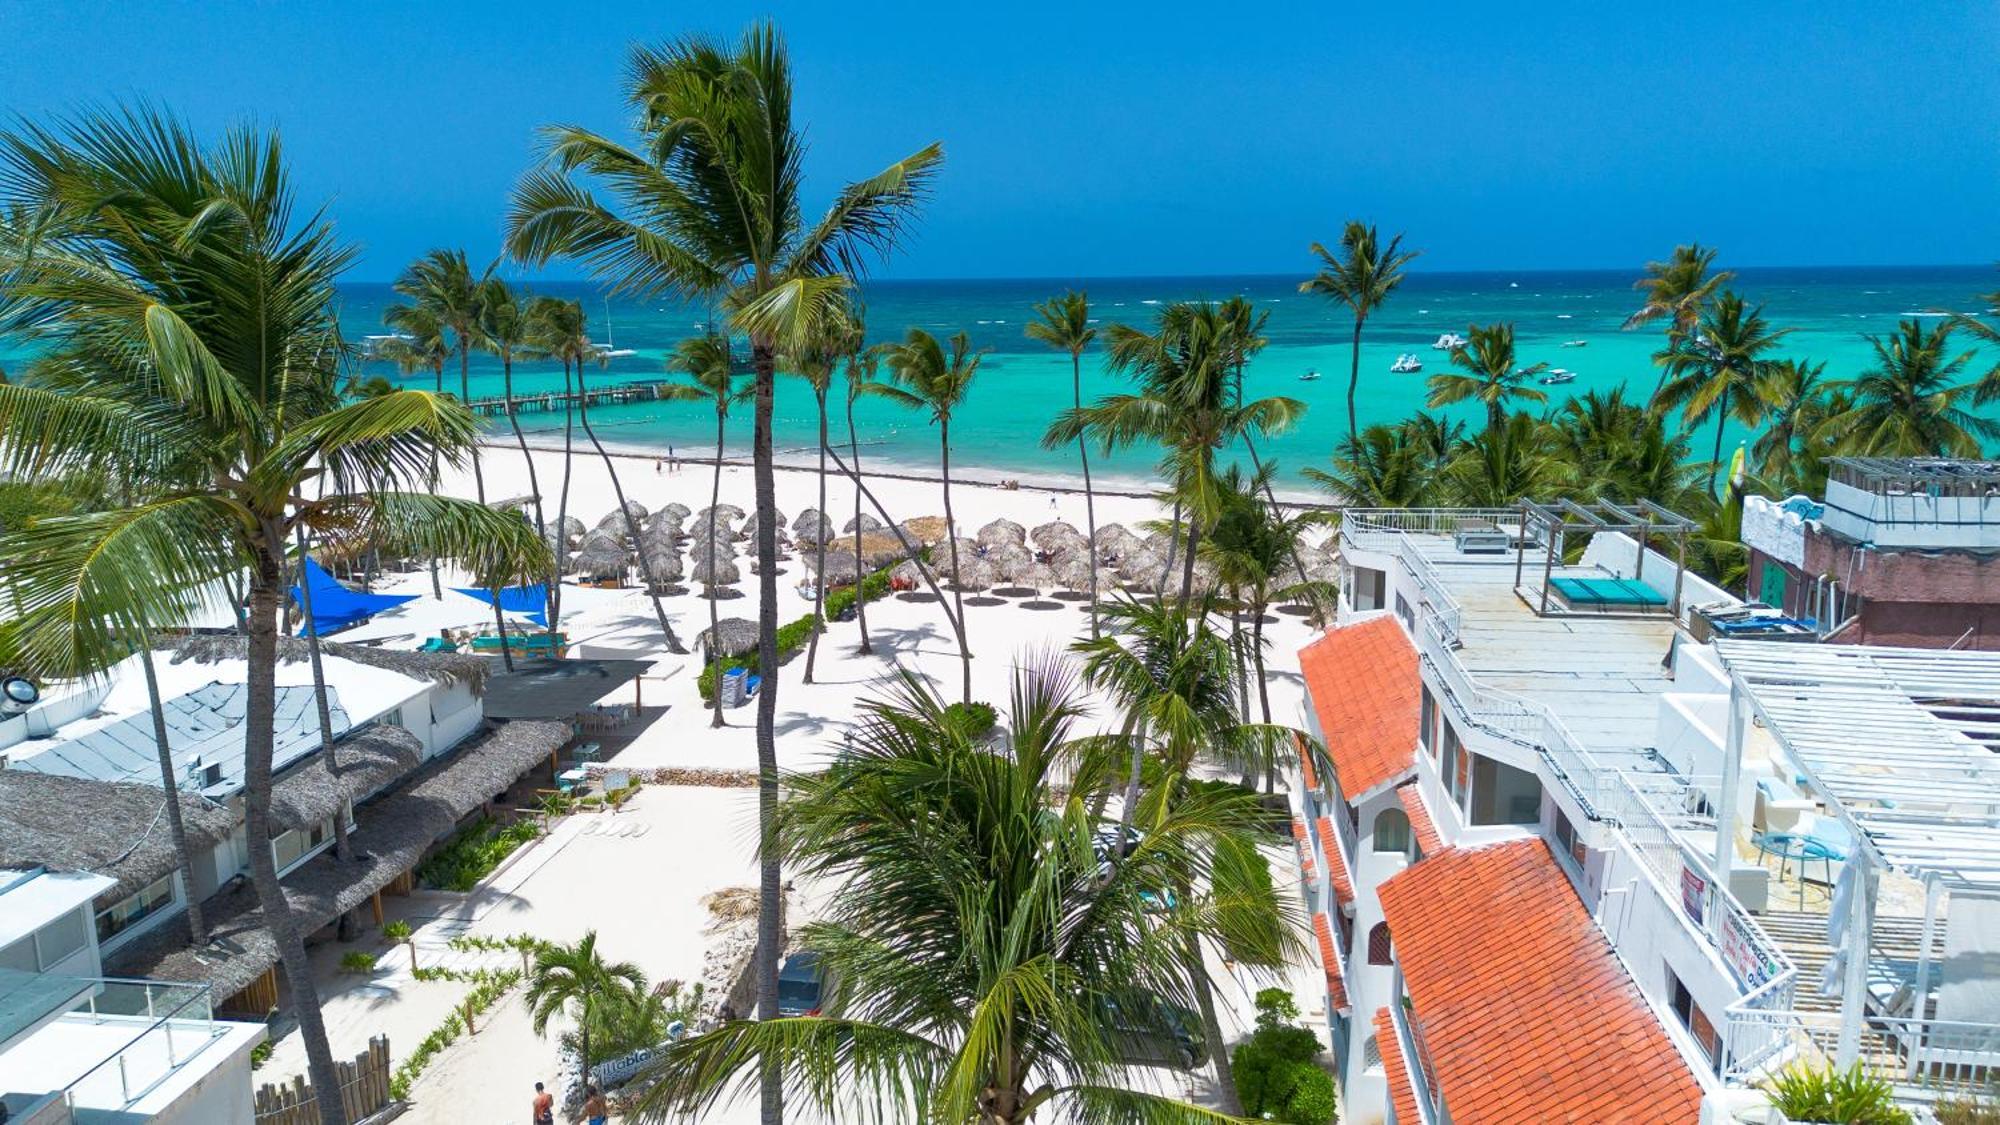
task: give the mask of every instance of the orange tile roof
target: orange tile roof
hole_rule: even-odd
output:
[[[1420,1115],[1411,1072],[1406,1065],[1390,1012],[1385,1008],[1378,1008],[1373,1018],[1377,1044],[1387,1079],[1395,1120],[1401,1125],[1419,1125],[1425,1119]]]
[[[1424,798],[1414,781],[1398,786],[1396,793],[1408,816],[1422,854],[1428,856],[1444,850],[1445,846],[1432,818]]]
[[[1346,1010],[1351,1006],[1344,987],[1344,980],[1334,946],[1333,929],[1328,915],[1323,911],[1314,913],[1314,927],[1321,953],[1329,1002],[1335,1010]]]
[[[1344,905],[1353,901],[1356,894],[1330,818],[1324,815],[1317,818],[1316,825],[1326,859],[1329,875],[1338,903]]]
[[[1350,802],[1407,771],[1412,767],[1419,723],[1420,693],[1416,653],[1395,618],[1385,615],[1359,624],[1335,629],[1300,651],[1301,667],[1342,795]]]
[[[1313,756],[1304,742],[1300,741],[1297,746],[1303,782],[1309,792],[1319,792],[1320,786],[1312,760]]]
[[[1684,1060],[1539,838],[1470,849],[1455,847],[1407,868],[1381,884],[1378,893],[1439,1090],[1456,1121],[1696,1122],[1702,1093]]]
[[[1292,823],[1302,874],[1309,884],[1315,877],[1311,841],[1303,821],[1294,816]]]

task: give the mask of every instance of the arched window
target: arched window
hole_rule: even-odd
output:
[[[1382,1058],[1376,1036],[1371,1035],[1364,1041],[1363,1054],[1363,1066],[1365,1071],[1374,1072],[1382,1069]]]
[[[1386,923],[1378,923],[1369,931],[1367,945],[1367,962],[1372,965],[1388,965],[1392,963],[1390,934]]]
[[[1407,853],[1410,845],[1410,823],[1403,809],[1392,807],[1381,812],[1374,820],[1372,832],[1372,850],[1377,853]]]

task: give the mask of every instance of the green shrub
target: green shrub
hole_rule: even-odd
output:
[[[408,922],[400,920],[394,920],[386,923],[382,928],[382,936],[387,940],[393,943],[401,943],[410,940],[413,932],[412,928]]]
[[[514,969],[498,972],[483,971],[467,975],[476,982],[459,1006],[440,1025],[427,1035],[393,1072],[390,1082],[390,1094],[393,1099],[406,1101],[415,1080],[440,1052],[451,1045],[465,1030],[463,1010],[468,1005],[475,1016],[484,1012],[521,979],[522,974]]]
[[[428,886],[462,892],[471,890],[513,852],[539,835],[541,828],[530,820],[502,826],[489,818],[481,817],[418,867],[418,878]]]
[[[1792,1121],[1852,1125],[1911,1125],[1912,1115],[1894,1104],[1894,1089],[1889,1083],[1866,1073],[1858,1062],[1843,1071],[1828,1066],[1816,1067],[1797,1063],[1780,1073],[1769,1088],[1772,1103]]]
[[[374,970],[378,959],[377,955],[359,950],[353,950],[342,955],[338,965],[342,972],[360,974],[368,974]]]
[[[1256,1031],[1231,1053],[1234,1081],[1246,1115],[1298,1125],[1324,1125],[1334,1119],[1335,1102],[1333,1080],[1315,1061],[1321,1052],[1319,1041],[1310,1029],[1292,1023],[1299,1011],[1289,991],[1272,987],[1257,993],[1258,1018]]]
[[[1299,1080],[1293,1087],[1280,1120],[1291,1122],[1295,1125],[1326,1125],[1335,1121],[1337,1112],[1335,1086],[1332,1076],[1315,1064],[1303,1064],[1298,1070]]]
[[[261,1068],[268,1061],[275,1051],[275,1044],[268,1039],[253,1047],[250,1054],[251,1066],[253,1070]]]
[[[997,724],[997,712],[991,704],[981,701],[955,702],[944,708],[944,718],[947,723],[956,728],[969,740],[978,741],[989,735]]]
[[[1939,1125],[2000,1125],[2000,1091],[1989,1091],[1984,1094],[1965,1094],[1942,1097],[1933,1104],[1932,1111]]]

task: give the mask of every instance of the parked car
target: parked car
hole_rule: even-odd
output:
[[[1150,993],[1136,993],[1105,1001],[1114,1046],[1126,1063],[1142,1065],[1168,1065],[1191,1071],[1208,1062],[1209,1054],[1199,1015]]]
[[[802,1016],[817,1016],[821,1014],[823,981],[818,953],[811,951],[799,951],[787,957],[778,973],[778,1014],[785,1017]]]

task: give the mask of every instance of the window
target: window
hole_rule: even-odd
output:
[[[1395,609],[1397,617],[1401,620],[1407,630],[1414,632],[1415,627],[1413,614],[1410,605],[1404,595],[1400,592],[1395,595]]]
[[[1365,1071],[1371,1072],[1381,1071],[1383,1064],[1377,1036],[1371,1035],[1364,1041],[1363,1054],[1363,1067]]]
[[[1534,825],[1539,824],[1542,792],[1538,778],[1533,774],[1481,755],[1470,755],[1473,759],[1473,791],[1471,823],[1475,825]]]
[[[12,971],[29,974],[37,972],[39,968],[32,936],[21,939],[5,947],[0,949],[0,970]]]
[[[1665,971],[1671,999],[1670,1008],[1710,1060],[1712,1066],[1718,1064],[1720,1057],[1720,1040],[1708,1018],[1694,1001],[1690,992],[1669,966]]]
[[[171,906],[175,900],[174,876],[170,875],[96,913],[96,928],[100,943],[108,940]]]
[[[1436,717],[1436,702],[1427,684],[1421,686],[1420,722],[1419,741],[1435,760],[1438,747],[1434,729]]]
[[[1354,609],[1358,612],[1372,611],[1383,608],[1385,601],[1385,575],[1383,571],[1362,567],[1352,567],[1353,586],[1351,598]]]
[[[1372,831],[1372,850],[1377,853],[1407,854],[1410,846],[1411,829],[1407,815],[1401,808],[1389,808],[1380,813],[1375,819]]]
[[[322,821],[306,829],[289,830],[273,838],[271,845],[276,866],[281,873],[296,865],[326,843],[331,837],[330,822]]]
[[[1580,873],[1585,869],[1588,849],[1570,821],[1560,808],[1555,808],[1555,838],[1560,846],[1559,854],[1566,854],[1573,862]]]
[[[1440,770],[1446,789],[1455,806],[1460,800],[1460,787],[1459,762],[1462,752],[1455,728],[1447,718],[1440,722],[1442,749],[1441,753]]]
[[[1392,965],[1392,943],[1387,923],[1378,923],[1369,931],[1367,946],[1367,962],[1371,965]]]

